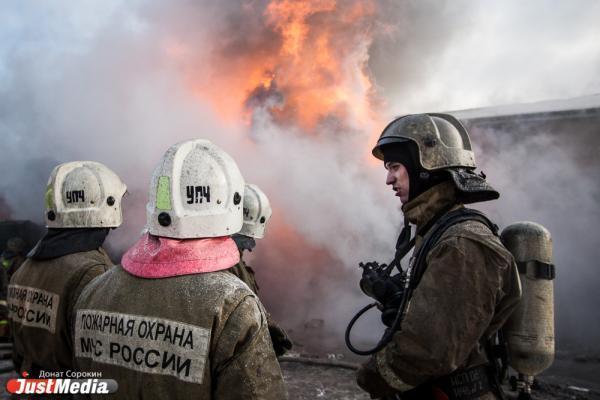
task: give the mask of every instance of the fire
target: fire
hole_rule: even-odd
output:
[[[254,29],[263,31],[256,42],[235,51],[215,50],[211,56],[212,72],[192,72],[190,81],[195,92],[214,106],[218,114],[229,120],[248,117],[258,108],[266,109],[277,123],[297,126],[307,132],[314,133],[320,122],[334,119],[358,127],[374,120],[372,106],[374,86],[367,67],[369,46],[372,39],[376,10],[374,0],[362,1],[353,4],[331,0],[273,0],[262,10],[255,3],[247,3],[241,12],[248,13],[248,18],[259,16],[262,26]],[[237,32],[231,42],[250,42],[257,32]],[[182,51],[176,47],[176,54]]]
[[[282,52],[296,58],[300,57],[304,44],[309,33],[310,29],[306,22],[307,17],[314,14],[322,12],[330,12],[335,10],[336,0],[324,1],[314,0],[301,2],[285,0],[274,1],[268,5],[266,12],[268,18],[268,22],[276,28],[283,36]],[[326,39],[322,37],[318,39]]]
[[[339,6],[335,0],[325,1],[316,0],[299,2],[291,0],[278,0],[270,3],[266,10],[267,23],[282,36],[282,44],[275,59],[277,64],[268,68],[277,72],[274,79],[283,94],[284,102],[283,106],[272,110],[280,121],[297,123],[306,130],[312,130],[320,120],[333,116],[343,120],[351,118],[361,123],[367,119],[369,110],[368,95],[372,88],[371,79],[365,74],[365,65],[368,59],[366,53],[367,47],[355,48],[370,43],[370,24],[365,24],[361,35],[356,36],[350,32],[353,25],[368,21],[374,16],[375,8],[372,3],[359,3],[350,7]],[[348,45],[348,52],[343,49],[344,45]]]

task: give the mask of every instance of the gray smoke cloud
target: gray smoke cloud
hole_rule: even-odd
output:
[[[572,140],[572,133],[564,130],[570,125],[548,121],[521,128],[516,126],[476,129],[477,150],[482,154],[489,154],[479,162],[484,171],[488,172],[488,178],[501,192],[500,200],[478,207],[489,213],[502,228],[517,221],[532,221],[542,224],[551,232],[553,243],[553,255],[557,273],[555,284],[555,307],[556,333],[559,348],[585,345],[597,349],[597,340],[600,336],[600,325],[595,317],[600,296],[596,290],[595,261],[600,255],[597,244],[600,215],[597,205],[600,198],[599,174],[598,161],[585,160],[600,144],[598,137],[598,115],[587,123],[575,122],[581,137],[588,140]],[[575,328],[584,325],[585,329]]]
[[[368,161],[372,137],[383,126],[359,123],[348,103],[334,116],[324,116],[310,134],[291,120],[276,120],[269,94],[253,106],[250,124],[226,118],[209,98],[217,96],[224,105],[237,99],[235,89],[244,80],[247,60],[275,55],[283,42],[282,35],[265,20],[267,1],[211,2],[122,1],[42,3],[17,1],[5,4],[0,15],[0,133],[4,143],[0,166],[4,172],[0,192],[13,210],[13,217],[40,221],[44,184],[54,164],[77,159],[93,159],[107,164],[123,177],[131,192],[125,203],[125,224],[108,237],[116,254],[133,244],[144,224],[146,192],[152,170],[164,151],[175,142],[196,137],[208,138],[234,156],[248,181],[260,185],[269,196],[276,210],[266,235],[249,259],[256,268],[264,302],[285,325],[296,328],[312,318],[324,319],[337,344],[352,313],[368,300],[357,290],[359,260],[390,260],[401,221],[397,200],[384,184],[385,175],[381,166]],[[450,2],[426,1],[378,1],[370,18],[351,29],[341,23],[333,37],[344,70],[328,79],[338,80],[366,99],[385,118],[406,112],[437,111],[583,95],[600,91],[600,56],[597,51],[599,4],[590,0],[557,4],[549,1],[486,3],[462,0]],[[547,226],[554,234],[557,263],[570,266],[569,278],[559,275],[557,297],[560,329],[566,333],[575,322],[592,316],[593,260],[597,259],[595,226],[598,195],[597,179],[577,163],[578,153],[563,154],[560,145],[543,132],[532,132],[521,138],[490,131],[475,137],[481,165],[504,195],[497,205],[483,206],[503,225],[518,220],[535,220]],[[309,25],[315,29],[334,24],[359,2],[341,1],[334,10],[309,16]],[[284,89],[295,81],[284,66],[277,71],[276,83]],[[375,82],[373,90],[362,89],[356,76],[363,71]],[[358,336],[374,340],[381,332],[364,326]],[[571,294],[578,289],[578,312],[570,312]],[[559,194],[580,193],[575,201],[564,201]],[[586,213],[569,215],[569,204]],[[531,168],[520,168],[523,159],[533,160]],[[594,340],[600,336],[596,327],[591,336]]]
[[[600,4],[593,1],[580,0],[559,3],[546,0],[535,0],[524,3],[512,0],[500,2],[480,2],[468,0],[450,1],[401,1],[388,0],[380,3],[385,10],[380,23],[382,33],[371,48],[369,65],[383,94],[396,113],[430,110],[452,110],[573,97],[600,92],[600,55],[597,50],[599,29],[595,23],[600,15]]]

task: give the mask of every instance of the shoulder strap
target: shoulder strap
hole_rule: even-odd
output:
[[[465,221],[471,220],[481,222],[491,230],[494,235],[498,236],[498,226],[491,221],[485,214],[477,210],[469,208],[462,208],[457,210],[447,213],[437,220],[424,237],[422,246],[419,249],[413,260],[415,273],[414,278],[411,283],[412,288],[416,287],[425,271],[425,260],[428,253],[435,245],[446,231],[452,226]]]

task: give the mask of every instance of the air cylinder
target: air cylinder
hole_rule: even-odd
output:
[[[510,317],[503,329],[508,346],[511,367],[521,374],[532,378],[546,369],[553,363],[555,351],[553,283],[555,276],[555,269],[552,258],[552,239],[549,231],[541,225],[533,222],[517,222],[506,227],[501,234],[502,242],[513,255],[516,261],[522,286],[522,298],[516,309]]]

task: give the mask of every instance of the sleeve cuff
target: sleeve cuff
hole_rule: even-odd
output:
[[[377,370],[379,374],[386,382],[389,386],[396,390],[400,392],[404,392],[413,389],[415,386],[407,384],[399,378],[395,372],[391,369],[386,360],[386,349],[384,349],[376,354],[376,362]]]

